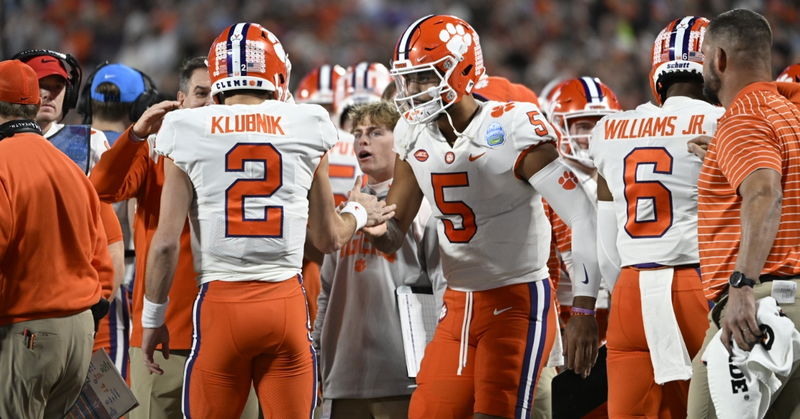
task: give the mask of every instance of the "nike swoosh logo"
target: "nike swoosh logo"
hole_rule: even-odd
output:
[[[41,62],[44,63],[56,62],[56,60],[54,59],[42,59]]]
[[[486,154],[486,152],[480,154],[473,156],[471,153],[468,157],[469,162],[470,161],[474,161]]]
[[[21,97],[20,100],[25,101],[31,98],[29,97]]]
[[[582,281],[580,281],[584,284],[588,284],[589,280],[588,277],[588,273],[584,264],[582,264],[584,272],[585,279]]]
[[[114,74],[105,74],[104,77],[104,79],[114,78],[117,76]]]
[[[512,309],[512,307],[508,307],[500,310],[496,309],[494,309],[493,314],[496,316],[511,309]]]

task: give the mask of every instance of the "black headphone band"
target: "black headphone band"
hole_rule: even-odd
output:
[[[63,106],[62,117],[67,114],[70,109],[76,108],[78,102],[82,79],[82,70],[76,58],[68,53],[64,53],[47,49],[29,49],[18,52],[11,58],[25,62],[39,56],[49,56],[57,59],[68,67],[69,78],[67,81],[67,92],[66,90]]]
[[[42,135],[41,129],[35,121],[26,119],[16,119],[18,120],[13,120],[0,124],[0,140],[14,135],[18,133],[24,133],[28,132]]]

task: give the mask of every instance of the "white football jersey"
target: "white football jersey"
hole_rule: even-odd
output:
[[[331,186],[337,206],[341,202],[347,200],[347,194],[354,186],[356,178],[362,174],[357,158],[354,152],[354,139],[353,135],[345,131],[339,130],[339,140],[333,148],[328,152],[329,164],[329,178]]]
[[[723,108],[713,106],[706,102],[685,97],[669,97],[661,107],[648,103],[639,106],[634,110],[612,114],[602,119],[593,130],[589,151],[600,173],[606,181],[613,196],[618,229],[617,244],[622,266],[652,263],[671,266],[699,263],[697,239],[697,182],[702,161],[687,150],[687,141],[701,135],[712,136],[719,118],[724,112]]]
[[[170,112],[165,118],[156,140],[155,151],[172,159],[191,179],[195,194],[190,213],[193,255],[199,282],[260,280],[275,282],[285,280],[300,272],[308,217],[308,194],[319,160],[337,142],[337,131],[321,106],[306,104],[299,105],[275,101],[267,101],[257,105],[216,105]]]
[[[452,148],[434,124],[410,126],[401,118],[395,129],[395,150],[413,169],[418,185],[432,206],[433,216],[440,220],[437,227],[444,275],[449,287],[461,291],[479,291],[548,278],[547,261],[549,253],[551,227],[542,207],[541,197],[526,180],[517,178],[514,172],[515,164],[525,150],[540,143],[555,141],[555,133],[535,105],[528,103],[479,102],[480,109]]]

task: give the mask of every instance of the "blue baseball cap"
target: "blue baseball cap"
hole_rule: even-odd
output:
[[[143,77],[139,71],[125,65],[119,64],[108,64],[99,69],[93,77],[91,87],[91,99],[101,102],[112,102],[133,103],[145,90],[145,83]],[[97,86],[104,82],[108,82],[117,86],[120,91],[120,98],[107,98],[106,95],[97,92]]]

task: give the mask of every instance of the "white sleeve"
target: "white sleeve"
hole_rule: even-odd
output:
[[[617,224],[616,217],[613,205],[613,201],[598,201],[597,224],[598,233],[597,244],[598,260],[602,276],[606,281],[609,292],[613,292],[613,288],[621,269],[621,262],[617,246]]]
[[[559,159],[555,159],[546,166],[534,174],[528,181],[544,198],[560,217],[572,230],[571,248],[576,274],[571,276],[573,291],[573,296],[587,296],[596,298],[599,290],[601,278],[598,264],[596,240],[596,217],[594,213],[594,206],[578,181],[576,186],[570,189],[564,187],[559,183],[559,179],[566,174],[574,175],[569,167]]]

